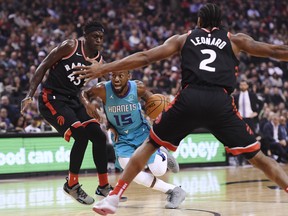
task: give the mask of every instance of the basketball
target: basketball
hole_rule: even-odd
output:
[[[169,99],[164,96],[165,95],[159,94],[152,94],[154,95],[150,96],[146,102],[145,107],[146,114],[152,119],[154,120],[159,114],[167,108],[170,103]]]

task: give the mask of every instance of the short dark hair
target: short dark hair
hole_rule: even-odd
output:
[[[36,115],[32,117],[33,120],[38,121],[42,120],[42,117],[40,115]]]
[[[246,82],[245,83],[249,84],[248,80],[246,79],[242,79],[241,78],[240,83],[242,82]]]
[[[221,23],[222,15],[220,7],[217,5],[212,3],[208,3],[201,7],[198,13],[198,17],[202,18],[201,19],[201,27],[205,28],[208,27],[220,27]]]
[[[84,35],[87,34],[88,34],[95,31],[100,31],[104,33],[104,28],[102,24],[96,21],[90,21],[83,27],[83,31]]]

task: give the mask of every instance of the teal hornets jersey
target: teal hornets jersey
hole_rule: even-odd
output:
[[[128,90],[126,94],[122,97],[117,96],[117,94],[113,90],[111,80],[105,84],[106,92],[106,102],[104,108],[107,119],[111,125],[115,128],[118,133],[118,140],[115,144],[113,141],[116,158],[120,157],[125,158],[131,158],[136,149],[145,142],[149,135],[150,126],[147,121],[142,114],[141,106],[138,100],[137,85],[135,81],[128,81]],[[152,154],[147,163],[149,164],[154,162],[156,153]]]
[[[149,128],[148,122],[144,117],[141,112],[141,106],[138,100],[137,85],[135,81],[128,81],[128,89],[127,93],[123,97],[117,96],[113,89],[111,81],[105,82],[106,94],[106,102],[104,107],[106,116],[109,122],[117,131],[119,135],[127,135],[134,131],[140,129],[144,125]]]

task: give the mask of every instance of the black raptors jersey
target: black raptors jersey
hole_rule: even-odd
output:
[[[181,52],[182,60],[182,87],[186,86],[187,84],[196,85],[218,86],[224,88],[230,93],[234,90],[236,83],[236,77],[237,67],[239,63],[233,52],[231,44],[228,36],[228,32],[222,29],[214,28],[211,32],[205,29],[195,29],[188,36]]]
[[[92,64],[88,61],[86,61],[86,57],[84,51],[84,42],[80,40],[77,40],[77,44],[74,51],[71,54],[55,64],[52,68],[50,68],[49,74],[46,81],[44,82],[43,87],[47,89],[51,89],[55,93],[61,94],[69,96],[77,96],[85,81],[77,78],[79,77],[72,74],[75,66],[83,66]],[[95,58],[99,62],[102,57],[99,51],[98,54]]]

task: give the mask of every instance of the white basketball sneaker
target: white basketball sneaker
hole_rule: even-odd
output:
[[[101,215],[114,214],[115,214],[116,211],[118,207],[119,201],[119,196],[115,195],[109,195],[103,199],[95,204],[93,207],[93,211]]]
[[[176,187],[172,190],[170,190],[165,194],[168,194],[167,199],[167,204],[165,206],[166,209],[173,209],[178,208],[180,204],[184,201],[186,196],[186,192],[180,187]]]
[[[170,171],[174,173],[178,173],[180,169],[179,166],[178,162],[176,160],[165,147],[161,146],[160,149],[161,151],[166,153],[167,157],[167,167]]]

